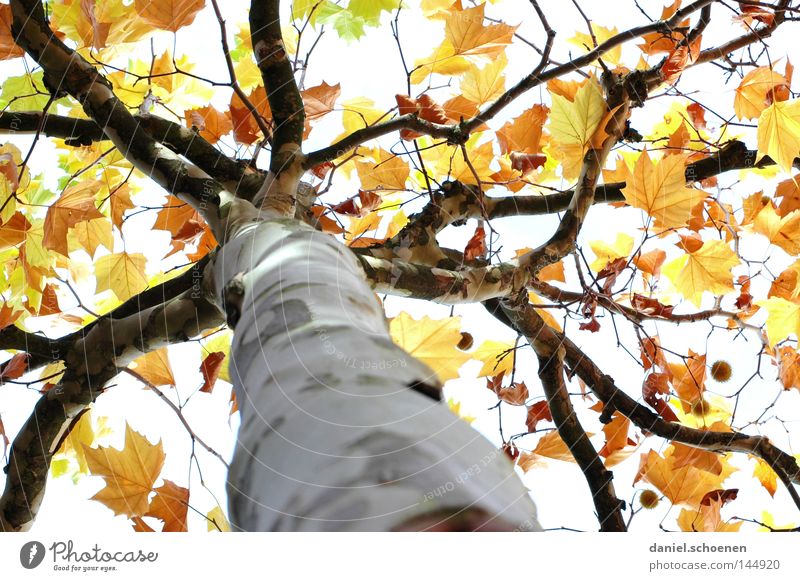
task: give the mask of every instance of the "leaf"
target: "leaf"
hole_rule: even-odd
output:
[[[96,444],[105,440],[111,435],[112,431],[107,425],[109,418],[102,416],[96,418],[94,410],[90,409],[82,415],[63,442],[54,459],[63,460],[65,464],[61,473],[56,469],[52,470],[54,477],[74,471],[73,479],[82,474],[89,474],[89,467],[86,460],[85,447],[90,448]],[[70,469],[70,465],[75,467]]]
[[[156,494],[150,503],[149,511],[144,515],[157,518],[164,522],[162,532],[187,532],[187,519],[189,496],[189,490],[180,486],[169,480],[164,479],[164,484],[155,490]]]
[[[540,145],[543,127],[548,117],[549,107],[537,104],[512,120],[504,124],[497,132],[497,136],[500,147],[501,153],[506,154],[513,152],[517,152],[535,154],[541,152]]]
[[[489,377],[504,374],[510,376],[514,368],[515,358],[515,347],[513,343],[509,343],[492,340],[485,340],[476,350],[470,353],[470,357],[484,363],[477,377]]]
[[[160,348],[136,359],[128,367],[134,372],[136,376],[155,386],[175,386],[175,380],[169,360],[168,356],[168,352],[166,348]]]
[[[95,195],[102,186],[101,182],[94,180],[89,180],[69,188],[48,208],[44,223],[44,235],[43,244],[45,248],[58,252],[64,256],[68,256],[67,231],[80,222],[103,217],[95,205]]]
[[[405,190],[407,180],[410,174],[410,166],[400,157],[382,149],[378,149],[375,161],[356,161],[355,166],[361,182],[361,188],[368,191],[379,190]]]
[[[526,418],[526,425],[529,433],[535,432],[539,422],[544,421],[553,421],[553,420],[549,406],[546,400],[541,400],[528,407],[528,412]]]
[[[505,92],[505,77],[504,72],[508,63],[507,58],[502,53],[498,57],[482,68],[478,68],[474,63],[464,74],[461,79],[460,92],[462,96],[480,106],[495,100]]]
[[[473,235],[468,242],[464,250],[464,259],[469,261],[485,257],[487,250],[485,240],[486,236],[485,227],[480,223],[476,228]]]
[[[202,362],[200,368],[201,374],[205,380],[199,392],[212,393],[212,392],[226,356],[224,352],[212,352],[205,357]]]
[[[412,356],[426,364],[434,370],[442,382],[459,377],[458,369],[472,357],[457,349],[461,336],[460,328],[461,324],[460,317],[450,317],[439,320],[435,320],[425,316],[419,320],[415,320],[407,312],[402,312],[390,321],[390,333],[394,342],[400,346]]]
[[[777,475],[767,462],[760,458],[756,458],[756,464],[754,469],[753,476],[758,479],[760,483],[769,494],[774,497],[777,487]]]
[[[594,44],[591,36],[587,33],[582,32],[578,32],[572,37],[566,40],[567,42],[581,48],[585,54],[594,48]],[[617,27],[609,28],[591,23],[591,28],[597,41],[597,45],[600,45],[619,33]],[[603,54],[602,59],[605,63],[609,63],[615,65],[619,65],[622,53],[622,46],[618,45]]]
[[[233,124],[229,114],[222,113],[212,106],[208,106],[186,111],[184,115],[187,127],[197,129],[201,137],[213,144],[217,142],[225,135],[229,133],[233,130]]]
[[[746,119],[750,120],[759,117],[764,109],[768,107],[773,100],[767,96],[772,94],[777,87],[788,86],[787,78],[766,66],[756,68],[748,72],[742,79],[735,92],[734,103],[734,110],[739,120]]]
[[[786,390],[794,388],[800,390],[800,354],[790,346],[786,345],[779,348],[777,353],[778,357],[776,358],[779,364],[779,378],[781,382]]]
[[[207,514],[208,523],[207,524],[209,533],[217,531],[222,532],[231,532],[230,525],[221,507],[218,505]]]
[[[154,27],[173,32],[192,23],[197,13],[205,7],[205,0],[160,0],[156,2],[149,0],[135,0],[135,6],[137,13]]]
[[[599,272],[605,268],[612,261],[622,258],[627,258],[632,252],[634,241],[632,237],[622,232],[619,232],[614,243],[610,245],[603,241],[593,241],[589,242],[590,247],[596,256],[596,259],[590,264],[590,268],[595,272]]]
[[[139,253],[131,254],[124,252],[100,257],[95,264],[95,270],[97,281],[97,292],[111,289],[118,299],[123,302],[146,289],[148,284],[145,274],[146,259],[144,255]]]
[[[702,199],[703,193],[686,187],[685,166],[689,155],[681,154],[666,156],[657,162],[653,162],[645,149],[638,158],[632,172],[628,172],[625,186],[622,191],[627,203],[643,210],[655,220],[656,225],[669,228],[684,226],[691,215],[692,208]]]
[[[165,460],[165,456],[161,442],[153,445],[144,436],[133,430],[126,421],[125,440],[121,450],[109,447],[100,447],[96,449],[83,445],[87,463],[92,475],[101,476],[105,481],[105,487],[92,497],[114,511],[115,515],[140,516],[146,514],[149,505],[148,498],[154,483],[161,471]]]
[[[5,60],[25,55],[24,50],[15,42],[11,31],[12,16],[11,8],[7,3],[0,5],[0,60]]]
[[[448,75],[459,74],[469,69],[470,63],[469,58],[479,56],[488,59],[496,57],[511,43],[516,27],[500,23],[483,26],[485,4],[481,4],[475,7],[464,10],[454,10],[445,15],[445,39],[428,57],[417,60],[410,78],[413,84],[418,84],[433,73]]]
[[[663,271],[678,291],[687,299],[699,307],[703,293],[707,291],[717,295],[725,294],[733,289],[733,277],[731,269],[739,264],[739,259],[726,242],[719,240],[712,240],[704,243],[699,250],[685,254],[664,266]]]
[[[0,251],[17,246],[26,240],[26,233],[31,226],[27,218],[21,212],[15,212],[14,215],[0,226]]]
[[[557,93],[551,93],[552,103],[549,128],[553,139],[563,144],[586,145],[597,130],[606,112],[606,104],[598,81],[593,77],[578,89],[573,101]]]
[[[243,100],[234,92],[231,97],[229,112],[233,127],[234,137],[237,142],[249,145],[255,143],[262,134],[255,117]],[[264,86],[260,85],[247,94],[247,98],[257,114],[268,124],[273,118]]]
[[[778,297],[772,297],[765,300],[756,301],[756,304],[766,310],[768,314],[766,324],[767,335],[770,347],[774,347],[779,342],[793,334],[800,339],[800,302],[794,302]]]
[[[22,376],[27,370],[28,366],[29,354],[24,352],[14,354],[7,362],[0,365],[0,384],[2,384],[5,379],[16,379]]]
[[[71,231],[79,245],[86,250],[89,256],[93,256],[99,246],[103,246],[109,250],[113,250],[114,240],[112,230],[112,222],[107,218],[103,217],[90,220],[84,220],[75,225]]]
[[[800,255],[800,211],[796,210],[784,216],[779,216],[773,203],[769,203],[760,210],[752,225],[754,231],[765,236],[769,241],[792,255]]]
[[[759,159],[766,155],[773,159],[780,168],[787,172],[791,170],[794,158],[800,154],[800,98],[792,101],[775,102],[763,110],[759,118],[757,134]]]
[[[718,474],[689,465],[676,466],[674,455],[675,449],[672,445],[665,450],[663,458],[656,452],[652,450],[642,455],[640,465],[634,482],[641,480],[648,482],[659,490],[675,505],[682,505],[695,508],[699,508],[701,501],[707,492],[721,488],[724,481],[734,470],[726,461]]]

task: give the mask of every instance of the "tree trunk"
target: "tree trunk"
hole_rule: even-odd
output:
[[[438,400],[440,384],[433,371],[391,342],[382,308],[350,250],[329,237],[293,220],[278,218],[245,226],[218,252],[213,269],[213,289],[236,329],[230,369],[243,419],[228,482],[230,519],[235,528],[264,531],[495,530],[540,530],[534,505],[508,458]]]

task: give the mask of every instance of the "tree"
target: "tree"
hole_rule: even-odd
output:
[[[738,492],[725,481],[749,457],[755,485],[799,505],[800,466],[788,451],[794,434],[780,419],[800,387],[797,341],[800,330],[800,189],[791,171],[800,164],[800,101],[792,98],[790,61],[769,47],[798,15],[792,0],[673,3],[651,17],[650,8],[619,1],[631,28],[608,27],[579,2],[556,9],[539,2],[253,0],[248,7],[195,0],[101,2],[13,0],[1,8],[0,49],[18,72],[3,83],[0,127],[14,138],[31,133],[26,153],[11,141],[1,148],[3,276],[0,346],[10,354],[0,378],[42,392],[10,446],[0,517],[4,530],[26,530],[36,517],[49,473],[102,475],[106,486],[93,498],[130,519],[136,530],[185,530],[191,491],[162,474],[165,450],[126,424],[122,449],[102,443],[102,421],[90,412],[122,374],[133,377],[173,410],[193,443],[226,462],[186,417],[169,357],[186,341],[202,351],[197,398],[212,393],[219,378],[232,382],[231,410],[242,414],[236,451],[228,475],[228,514],[234,527],[250,530],[539,530],[535,507],[518,475],[548,461],[574,461],[586,480],[600,530],[625,530],[641,508],[676,507],[681,530],[738,530],[746,519],[779,530],[769,514],[726,519]],[[355,65],[343,59],[311,86],[315,53],[332,35],[340,48],[380,36],[398,51],[382,58],[403,73],[394,104],[365,95],[344,99],[335,71]],[[460,419],[457,401],[443,402],[442,386],[467,360],[477,360],[499,417],[505,410],[520,421],[510,436],[499,422],[500,449]],[[451,305],[476,304],[519,337],[515,343],[474,337],[456,316],[433,318],[400,313],[388,323],[378,293]],[[195,55],[178,56],[179,45],[206,16],[217,24],[227,82],[217,82]],[[624,501],[614,477],[636,462],[634,498]],[[433,49],[403,31],[409,22],[437,28]],[[607,346],[613,341],[639,367],[623,373]],[[774,400],[760,407],[747,403],[753,388],[767,385]],[[604,216],[603,240],[586,236],[595,215]],[[735,90],[732,98],[706,95],[710,83]],[[534,41],[506,15],[511,13],[541,37]],[[525,359],[536,359],[536,376],[522,376]],[[745,357],[722,357],[746,339]],[[217,509],[207,519],[221,529],[225,516]],[[687,349],[699,336],[707,351]],[[166,249],[154,232],[170,233]],[[227,22],[243,22],[232,35]],[[597,438],[585,426],[600,424]]]

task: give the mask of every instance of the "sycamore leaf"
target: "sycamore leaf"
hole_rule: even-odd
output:
[[[777,475],[767,462],[760,458],[756,458],[756,465],[753,474],[753,476],[757,478],[761,484],[770,495],[772,497],[774,497],[777,487]]]
[[[597,258],[590,264],[590,268],[595,272],[601,271],[611,262],[620,258],[627,258],[632,252],[634,241],[632,237],[622,232],[618,232],[614,244],[609,244],[603,241],[593,241],[589,242],[590,247]]]
[[[606,106],[602,91],[597,80],[593,77],[578,89],[573,100],[556,93],[551,93],[552,105],[549,128],[553,139],[563,144],[586,145],[591,139],[597,129],[606,112]]]
[[[88,180],[67,189],[49,208],[44,223],[44,236],[43,243],[44,247],[57,252],[65,256],[68,254],[67,232],[79,222],[103,217],[96,207],[95,202],[95,195],[103,185],[97,180]]]
[[[494,158],[493,145],[491,141],[476,145],[482,134],[474,134],[467,142],[466,149],[470,164],[467,163],[460,148],[444,147],[439,147],[428,152],[436,151],[439,157],[435,167],[438,174],[448,176],[451,180],[473,185],[477,185],[476,175],[482,181],[489,181],[492,173],[490,165]]]
[[[416,61],[411,77],[411,82],[417,84],[433,73],[448,75],[460,74],[469,69],[470,63],[469,57],[496,58],[511,42],[516,28],[502,23],[483,25],[485,4],[464,10],[452,10],[445,18],[445,40],[427,57]]]
[[[89,469],[86,459],[84,446],[89,448],[99,442],[108,438],[113,431],[107,426],[108,418],[103,416],[95,418],[92,409],[84,413],[64,440],[59,450],[54,457],[54,460],[63,460],[58,467],[50,467],[54,478],[70,472],[70,464],[77,465],[74,469],[77,474],[89,474]],[[73,457],[75,464],[69,462]]]
[[[796,210],[782,217],[779,216],[774,205],[770,203],[761,209],[752,224],[754,231],[767,237],[770,241],[790,254],[795,255],[800,254],[800,211]]]
[[[130,254],[124,252],[100,257],[95,264],[95,270],[97,281],[97,292],[111,289],[118,299],[123,302],[141,292],[149,286],[145,274],[146,259],[144,255],[139,253]]]
[[[461,322],[460,317],[450,317],[439,320],[435,320],[425,316],[419,320],[415,320],[407,312],[402,312],[392,319],[390,325],[390,331],[393,341],[412,356],[431,367],[436,373],[442,382],[459,377],[458,369],[472,356],[459,350],[457,346],[461,340]]]
[[[800,390],[800,353],[789,345],[785,345],[779,348],[776,359],[779,365],[779,377],[785,389],[790,389],[795,388]]]
[[[90,220],[85,220],[75,225],[71,231],[79,245],[86,250],[90,256],[94,256],[97,249],[101,245],[109,250],[113,250],[113,241],[112,222],[107,218],[103,217]]]
[[[639,469],[634,482],[642,480],[651,484],[659,490],[675,505],[681,505],[698,508],[707,492],[722,488],[722,483],[735,469],[729,465],[727,461],[722,462],[719,472],[705,470],[690,464],[677,466],[674,446],[669,446],[664,453],[664,458],[652,450],[642,455]]]
[[[763,110],[759,118],[757,135],[759,158],[767,155],[774,160],[779,167],[787,172],[791,170],[794,158],[800,155],[800,98],[792,101],[775,102]]]
[[[218,505],[207,514],[207,526],[209,532],[231,532],[230,525],[221,507]]]
[[[27,218],[21,212],[15,212],[11,218],[0,225],[0,251],[19,245],[27,239],[26,232],[32,227]]]
[[[800,303],[791,301],[778,297],[771,297],[765,300],[756,301],[756,304],[766,310],[768,314],[766,323],[767,335],[769,341],[770,347],[774,347],[776,343],[792,335],[800,338]]]
[[[231,383],[231,379],[229,373],[229,357],[232,338],[232,334],[229,330],[213,331],[213,333],[205,338],[201,344],[203,351],[203,356],[206,357],[213,353],[222,353],[225,357],[222,361],[221,365],[217,368],[218,378],[226,382]]]
[[[543,127],[549,113],[549,108],[538,103],[511,121],[503,125],[501,129],[497,131],[497,136],[500,147],[501,153],[508,154],[514,151],[524,153],[535,154],[541,152],[540,145]]]
[[[165,459],[162,443],[152,444],[144,436],[133,430],[126,421],[125,440],[121,450],[110,447],[91,448],[83,444],[84,453],[91,474],[103,477],[106,483],[105,487],[92,497],[114,511],[115,515],[140,516],[146,514],[149,504],[148,499],[155,481],[162,469]]]
[[[14,40],[11,31],[11,25],[12,21],[11,8],[8,4],[0,4],[0,60],[5,60],[25,55],[24,51]]]
[[[215,143],[219,141],[221,137],[231,132],[233,128],[230,114],[222,113],[212,106],[208,106],[186,111],[184,115],[187,127],[196,128],[199,134],[210,143]]]
[[[582,32],[578,32],[566,41],[582,49],[584,53],[588,52],[594,48],[594,44],[591,36],[587,33]],[[600,45],[619,33],[617,27],[609,28],[592,23],[591,27],[598,45]],[[613,65],[619,65],[622,53],[622,46],[619,45],[603,54],[602,59],[605,63],[609,63]]]
[[[767,66],[756,68],[748,72],[743,78],[735,92],[734,103],[734,111],[739,119],[753,119],[759,117],[762,112],[773,100],[767,96],[772,94],[776,87],[788,85],[787,79]]]
[[[462,77],[460,87],[462,96],[480,106],[495,100],[505,91],[505,77],[504,72],[508,63],[506,56],[502,54],[481,69],[472,64]]]
[[[681,530],[687,532],[738,532],[744,522],[740,521],[732,523],[722,520],[720,512],[723,501],[717,500],[711,500],[709,503],[700,505],[699,510],[682,509],[677,519],[677,522]]]
[[[375,161],[356,161],[355,165],[361,182],[361,189],[370,191],[386,189],[387,190],[405,190],[407,180],[410,174],[410,167],[402,158],[383,149],[378,149]]]
[[[204,379],[204,383],[199,391],[206,393],[212,393],[215,384],[226,358],[226,354],[222,352],[212,352],[205,357],[202,362],[200,368],[201,373]]]
[[[483,362],[483,366],[479,372],[477,377],[491,377],[503,374],[510,376],[513,370],[515,361],[515,347],[513,343],[507,343],[490,340],[486,340],[474,351],[469,354],[472,358]]]
[[[739,264],[739,258],[731,248],[724,241],[718,240],[706,241],[697,251],[687,253],[668,263],[663,269],[664,273],[683,296],[699,307],[703,293],[707,291],[721,295],[733,290],[733,281],[732,268]]]
[[[702,199],[702,192],[686,187],[685,168],[688,155],[680,154],[667,156],[656,162],[652,161],[645,149],[638,158],[632,172],[628,172],[625,186],[622,191],[627,203],[643,210],[653,217],[657,225],[665,227],[682,227],[691,215],[691,209]]]
[[[143,379],[150,384],[157,386],[169,385],[175,387],[175,380],[168,357],[168,353],[166,348],[160,348],[136,359],[129,367],[133,372],[135,376]]]
[[[155,517],[165,522],[161,532],[187,532],[187,519],[189,496],[189,490],[176,484],[170,480],[164,479],[164,484],[155,490],[156,494],[150,503],[149,509],[145,516]]]
[[[179,29],[192,23],[196,15],[205,5],[205,0],[160,0],[156,3],[152,0],[135,0],[135,7],[138,14],[153,26],[165,30],[175,32]]]

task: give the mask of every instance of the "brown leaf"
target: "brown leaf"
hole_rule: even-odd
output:
[[[484,257],[487,251],[485,242],[486,234],[484,227],[480,225],[477,226],[473,235],[466,245],[464,252],[465,260],[469,261]]]
[[[529,433],[535,432],[539,422],[544,421],[553,421],[551,413],[547,401],[542,400],[528,407],[528,412],[526,420],[526,424]]]
[[[222,352],[211,352],[202,362],[200,368],[204,381],[200,391],[206,393],[212,393],[215,384],[221,370],[221,366],[225,359],[225,354]]]
[[[11,31],[12,17],[10,4],[0,4],[0,60],[5,60],[25,55],[24,50],[15,42]]]
[[[668,306],[661,303],[656,299],[634,293],[631,302],[632,306],[639,312],[649,316],[654,316],[669,319],[673,313],[674,306]]]
[[[146,516],[158,518],[164,522],[162,532],[187,532],[187,518],[189,495],[189,490],[177,485],[170,480],[164,479],[164,484],[155,490],[156,494],[153,498]]]
[[[67,189],[48,209],[45,219],[43,244],[45,248],[56,251],[64,256],[68,256],[67,231],[79,222],[103,217],[96,207],[95,196],[102,186],[101,182],[97,180],[88,180]]]
[[[29,356],[27,353],[21,352],[15,354],[6,362],[0,365],[0,384],[3,380],[10,379],[16,379],[22,376],[27,371]]]

